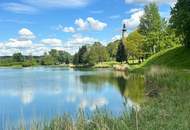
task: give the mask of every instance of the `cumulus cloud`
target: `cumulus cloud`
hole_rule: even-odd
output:
[[[2,44],[1,42],[0,47],[1,51],[0,52],[0,56],[11,56],[13,53],[21,51],[19,49],[15,48],[6,47],[3,42]]]
[[[72,27],[65,27],[64,26],[63,31],[69,33],[74,33],[75,31],[76,30]]]
[[[88,44],[92,44],[97,41],[98,41],[98,40],[92,37],[84,36],[80,34],[73,34],[75,35],[71,35],[73,36],[69,39],[67,41],[64,45],[64,49],[72,54],[76,53],[80,47],[87,44],[90,45]]]
[[[11,38],[8,40],[0,43],[0,47],[1,51],[0,52],[0,56],[10,56],[15,53],[20,52],[21,52],[25,55],[27,55],[31,54],[39,56],[39,55],[43,55],[43,53],[48,51],[49,49],[49,48],[42,44],[34,44],[33,42],[33,38],[35,38],[35,36],[33,32],[26,28],[23,28],[18,31],[19,37],[17,38]]]
[[[19,34],[21,38],[27,39],[31,39],[35,38],[35,34],[34,36],[33,32],[26,28],[22,28],[18,33]]]
[[[94,42],[98,40],[91,37],[83,36],[80,34],[76,34],[74,35],[73,35],[71,39],[66,43],[68,44],[72,44],[81,46],[82,45],[95,43]]]
[[[5,46],[9,48],[28,48],[32,46],[32,41],[30,40],[16,39],[9,39],[9,41],[5,43]]]
[[[95,18],[89,17],[88,16],[87,20],[92,29],[96,30],[97,31],[102,31],[106,26],[107,28],[107,24],[98,20],[93,19]]]
[[[45,45],[54,46],[62,46],[62,41],[60,39],[52,38],[47,38],[49,39],[45,39],[41,40],[41,43]]]
[[[2,42],[0,42],[0,56],[10,56],[14,54],[15,53],[20,52],[25,55],[29,55],[40,56],[52,49],[62,50],[70,52],[72,54],[76,53],[81,46],[87,44],[92,44],[96,41],[98,41],[98,40],[92,37],[87,36],[83,36],[80,34],[73,34],[71,38],[64,42],[60,39],[54,38],[50,38],[44,39],[37,41],[36,40],[34,44],[34,39],[31,39],[31,37],[35,36],[33,32],[25,28],[24,28],[19,31],[18,32],[19,35],[18,38],[10,38],[9,40]]]
[[[97,20],[92,17],[89,17],[85,20],[84,20],[80,18],[75,21],[75,23],[79,28],[79,30],[88,30],[90,26],[93,30],[97,31],[101,31],[107,27],[107,24],[98,20]]]
[[[112,41],[115,41],[121,39],[121,35],[116,35],[112,37]]]
[[[134,13],[144,10],[142,8],[134,8],[130,9],[127,13],[131,13],[129,14]]]
[[[23,14],[33,14],[37,12],[38,10],[35,8],[31,6],[25,4],[17,3],[5,3],[0,6],[5,10],[16,13]]]
[[[15,39],[9,39],[9,40],[0,44],[0,50],[1,48],[0,55],[1,56],[10,56],[14,54],[15,53],[20,52],[25,55],[29,55],[31,54],[37,56],[43,55],[45,51],[46,52],[49,51],[49,48],[46,46],[42,44],[34,44],[31,40]]]
[[[83,30],[83,31],[88,29],[88,22],[80,18],[78,19],[77,20],[76,18],[75,23],[79,28],[78,27],[79,30]]]
[[[21,51],[21,52],[26,55],[30,55],[31,54],[35,56],[40,56],[44,54],[44,53],[49,51],[51,49],[46,46],[42,44],[34,44],[29,48]]]
[[[68,33],[75,33],[76,31],[74,27],[64,27],[64,26],[60,24],[60,26],[59,24],[57,28],[56,26],[56,30]]]
[[[140,4],[138,3],[145,4],[152,2],[156,2],[158,4],[168,4],[172,5],[176,3],[177,0],[126,0],[124,1],[128,4],[135,3],[137,3]]]
[[[132,30],[136,28],[140,23],[140,18],[144,15],[144,11],[142,10],[138,10],[140,11],[137,11],[131,14],[130,18],[126,19],[123,20],[123,23],[125,23],[128,29]]]

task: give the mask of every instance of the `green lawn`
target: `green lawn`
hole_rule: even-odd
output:
[[[149,67],[153,65],[156,65],[169,67],[181,69],[190,69],[190,49],[182,47],[176,47],[171,49],[165,50],[163,51],[154,55],[147,60],[147,61],[140,65],[140,67]]]

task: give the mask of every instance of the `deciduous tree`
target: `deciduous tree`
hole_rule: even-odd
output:
[[[176,29],[178,35],[181,35],[183,40],[182,40],[184,45],[188,48],[190,48],[190,1],[188,0],[178,0],[175,6],[172,10],[171,13],[171,17],[170,21],[171,25],[174,29]]]

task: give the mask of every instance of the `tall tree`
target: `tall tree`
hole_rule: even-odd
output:
[[[122,40],[121,40],[118,46],[118,48],[116,56],[116,61],[118,62],[122,62],[127,61],[127,57],[125,45],[124,45]]]
[[[12,56],[14,61],[19,62],[23,62],[24,60],[24,55],[23,57],[22,53],[14,53],[16,54],[12,54],[14,55]]]
[[[142,35],[147,35],[151,32],[157,32],[161,30],[161,23],[162,25],[161,15],[160,17],[158,6],[157,7],[156,3],[150,3],[150,4],[145,6],[144,11],[144,15],[141,17],[140,22],[139,29],[140,33],[144,34]]]
[[[116,41],[109,43],[106,48],[109,54],[109,57],[112,59],[110,60],[115,60],[116,58],[117,51],[118,47],[118,45],[120,42],[120,40],[116,40]]]
[[[109,55],[107,51],[106,47],[104,47],[101,43],[97,42],[95,42],[90,48],[89,52],[88,53],[88,63],[92,65],[94,65],[96,63],[100,62],[104,62],[108,60],[109,59]]]
[[[170,22],[172,27],[176,29],[178,35],[181,35],[183,40],[183,44],[188,48],[190,48],[190,1],[188,0],[178,0],[175,6],[172,10],[171,13],[171,17]]]
[[[58,57],[59,55],[57,50],[55,49],[51,49],[49,53],[49,58],[50,56],[52,60],[53,59],[54,64],[59,64],[58,61]]]
[[[79,64],[86,64],[87,60],[86,62],[87,52],[87,46],[85,46],[87,45],[83,46],[79,49],[78,56],[78,60]]]
[[[72,59],[72,55],[69,53],[65,51],[58,51],[58,59],[59,63],[62,63],[60,64],[64,63],[68,64],[71,63]]]
[[[73,64],[75,64],[75,65],[79,64],[79,56],[77,52],[73,57]]]
[[[146,51],[149,53],[154,53],[158,52],[159,42],[160,44],[159,40],[162,29],[162,22],[163,22],[159,13],[159,10],[157,5],[155,4],[157,3],[150,3],[150,4],[145,6],[144,11],[145,12],[143,16],[142,16],[140,20],[139,31],[141,34],[145,36],[145,42]]]
[[[93,46],[96,51],[98,58],[98,62],[103,62],[108,60],[109,55],[105,47],[99,42],[95,42]]]
[[[140,58],[143,57],[143,47],[144,39],[143,35],[141,35],[136,29],[134,32],[130,33],[126,39],[124,40],[126,40],[125,44],[127,48],[129,56],[134,57],[132,58],[136,57],[134,58],[138,59]]]
[[[42,59],[42,63],[40,64],[45,65],[55,65],[55,61],[53,57],[50,55],[44,55]]]
[[[49,53],[51,56],[57,58],[58,56],[58,51],[55,49],[51,49],[51,51]]]

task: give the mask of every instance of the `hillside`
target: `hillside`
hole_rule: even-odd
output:
[[[149,58],[146,62],[141,65],[141,67],[148,67],[154,65],[166,66],[169,67],[183,69],[190,69],[190,49],[189,49],[182,47],[174,47],[176,48],[169,49],[156,54]]]

